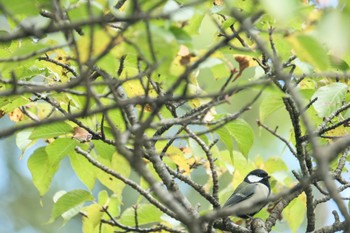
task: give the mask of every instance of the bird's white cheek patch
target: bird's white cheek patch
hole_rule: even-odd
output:
[[[249,174],[248,179],[251,183],[255,183],[260,181],[264,178],[254,175],[250,175]]]

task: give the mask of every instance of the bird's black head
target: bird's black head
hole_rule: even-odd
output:
[[[270,187],[268,179],[270,178],[270,177],[267,172],[261,169],[256,169],[252,171],[245,177],[244,181],[248,183],[262,183]]]

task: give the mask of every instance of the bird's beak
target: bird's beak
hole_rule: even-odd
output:
[[[269,179],[272,177],[270,176],[265,177],[268,179]]]

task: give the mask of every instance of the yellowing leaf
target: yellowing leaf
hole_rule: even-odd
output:
[[[316,87],[317,83],[311,78],[304,78],[299,84],[300,89],[316,89]]]
[[[85,233],[97,233],[99,229],[100,223],[103,213],[99,204],[93,204],[89,206],[84,208],[82,211],[86,216],[85,215],[82,219],[83,227],[82,225],[83,231]]]
[[[112,37],[110,33],[102,28],[99,28],[95,27],[93,33],[93,37],[91,41],[90,33],[87,29],[86,31],[87,31],[85,36],[81,36],[77,41],[80,58],[82,62],[86,62],[92,56],[96,56],[102,53],[107,47],[110,44]],[[90,51],[90,48],[92,48],[92,51]],[[117,41],[114,43],[117,44]],[[92,42],[92,47],[91,45]]]
[[[54,116],[56,114],[52,113],[52,107],[50,104],[42,102],[42,103],[35,102],[37,103],[31,103],[26,105],[26,109],[29,114],[31,114],[32,118],[35,118],[39,120],[45,119],[49,116],[48,115]]]
[[[216,5],[223,5],[223,3],[224,5],[223,0],[215,0],[214,3]]]
[[[185,66],[189,64],[190,62],[191,64],[192,57],[195,57],[195,54],[191,53],[189,49],[187,49],[189,48],[183,45],[181,45],[179,51],[177,55],[180,56],[180,61],[179,61],[182,66]]]
[[[141,81],[145,84],[149,81],[145,77],[143,80],[135,79],[129,80],[124,82],[122,85],[126,93],[129,98],[140,96],[144,96],[145,94],[145,89]],[[119,79],[123,80],[136,76],[139,74],[138,65],[139,64],[138,57],[133,54],[128,54],[125,59],[124,64],[124,68],[121,73]],[[147,94],[151,97],[156,97],[157,93],[155,89],[151,86],[149,86],[149,89]],[[153,110],[149,107],[151,106],[146,106],[146,111],[151,111]]]
[[[15,109],[15,110],[9,113],[9,116],[10,120],[15,121],[13,122],[18,122],[23,120],[24,119],[24,115],[22,111],[18,108]]]
[[[184,175],[188,175],[191,173],[191,169],[190,165],[192,161],[193,162],[195,161],[193,159],[189,160],[185,158],[184,153],[179,148],[172,146],[168,148],[167,153],[166,153],[171,160],[177,165],[181,173],[182,171]]]
[[[98,206],[100,207],[100,211],[103,212],[102,217],[104,219],[108,219],[110,218],[109,215],[114,216],[119,216],[122,203],[121,199],[115,195],[113,193],[110,197],[106,190],[103,190],[99,192],[98,197]],[[108,210],[108,214],[104,211],[102,211],[102,207]],[[103,231],[107,229],[105,229],[99,232],[110,232],[108,227],[107,231]],[[111,233],[115,232],[116,231],[111,231]],[[105,225],[107,224],[102,224]]]
[[[173,75],[177,76],[181,74],[185,71],[186,66],[193,62],[195,57],[196,57],[195,54],[191,53],[187,46],[181,45],[176,57],[172,60],[169,70],[169,72]]]
[[[132,80],[125,82],[123,85],[123,87],[129,98],[130,97],[143,96],[145,94],[144,89],[142,85],[139,80]]]
[[[251,56],[241,55],[235,55],[234,57],[236,61],[237,61],[239,65],[239,69],[237,74],[235,76],[234,80],[238,79],[241,75],[244,70],[249,67],[256,66],[256,63]]]
[[[73,138],[76,139],[81,142],[89,142],[91,140],[92,136],[86,129],[79,127],[75,127],[74,130],[73,134]]]
[[[184,57],[180,56],[176,56],[171,63],[169,69],[170,74],[177,76],[181,75],[185,70],[185,66],[182,64],[187,64],[185,63],[190,61],[188,59],[187,61]]]
[[[301,194],[298,198],[294,199],[285,209],[283,212],[283,217],[287,222],[291,229],[293,233],[297,232],[303,222],[305,218],[306,208],[305,203],[306,201],[305,194]],[[299,217],[296,217],[296,213],[297,215]]]
[[[67,69],[63,68],[63,66],[52,63],[54,62],[50,62],[43,60],[41,61],[40,61],[51,73],[54,76],[53,79],[54,82],[59,81],[62,83],[65,83],[69,80],[68,76],[69,72]],[[67,54],[64,49],[59,49],[52,52],[47,53],[50,57],[50,58],[64,65],[70,66],[71,64]]]
[[[334,137],[334,139],[344,136],[348,134],[348,131],[346,127],[343,126],[345,125],[341,125],[336,128],[326,132],[325,135],[330,137]]]

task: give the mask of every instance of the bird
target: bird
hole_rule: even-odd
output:
[[[255,169],[250,172],[238,186],[233,193],[228,199],[222,208],[226,208],[234,206],[237,208],[237,213],[234,215],[245,219],[255,216],[254,215],[258,212],[267,204],[267,200],[271,192],[269,180],[270,177],[267,172],[261,169]]]

